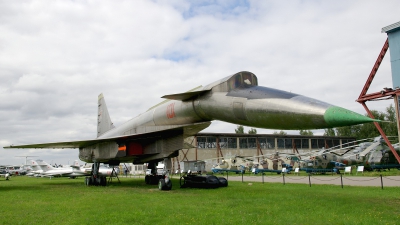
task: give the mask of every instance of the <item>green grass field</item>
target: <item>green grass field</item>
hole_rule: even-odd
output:
[[[159,191],[156,186],[144,185],[144,178],[121,178],[121,184],[114,181],[106,187],[85,187],[83,178],[72,179],[64,178],[33,178],[21,176],[13,176],[9,182],[0,177],[0,224],[178,224],[398,224],[400,220],[400,187],[386,187],[382,189],[375,187],[361,187],[347,186],[343,190],[340,186],[332,185],[314,185],[310,187],[304,184],[258,183],[251,184],[230,181],[228,187],[215,189],[179,189],[179,179],[173,179],[173,189],[169,191]]]

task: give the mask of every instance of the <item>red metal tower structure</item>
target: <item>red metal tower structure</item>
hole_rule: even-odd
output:
[[[372,82],[387,51],[389,47],[388,39],[386,39],[385,43],[377,59],[367,80],[361,92],[359,97],[356,101],[363,105],[368,114],[371,118],[375,118],[374,117],[371,112],[368,108],[366,104],[367,101],[375,100],[392,99],[396,99],[396,109],[398,109],[398,103],[397,99],[399,99],[400,93],[400,89],[396,88],[395,90],[391,88],[384,88],[382,91],[369,94],[367,92]],[[374,122],[374,124],[397,160],[400,164],[400,158],[396,151],[388,139],[378,122]],[[399,128],[399,114],[396,110],[397,124]]]

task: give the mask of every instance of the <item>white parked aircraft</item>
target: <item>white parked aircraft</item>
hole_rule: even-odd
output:
[[[74,164],[69,167],[66,167],[56,168],[45,162],[41,160],[39,161],[40,160],[36,161],[42,170],[42,171],[39,176],[46,177],[69,177],[74,179],[75,177],[82,176],[86,176],[90,175],[81,170],[80,171],[80,167],[77,160],[76,162],[75,160]]]
[[[29,160],[29,165],[31,169],[26,175],[29,176],[40,176],[40,175],[43,171],[36,161],[34,160]]]

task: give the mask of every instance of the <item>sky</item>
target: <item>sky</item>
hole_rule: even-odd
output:
[[[78,149],[2,149],[10,145],[91,139],[96,137],[97,115],[97,98],[100,93],[104,94],[112,121],[117,126],[162,101],[162,95],[185,92],[200,85],[204,85],[241,71],[249,71],[257,75],[259,85],[288,91],[315,98],[365,115],[363,107],[356,101],[387,37],[386,33],[381,33],[381,28],[400,21],[398,12],[400,1],[395,0],[379,1],[360,0],[316,1],[295,0],[289,1],[199,1],[172,0],[134,1],[67,1],[0,1],[0,164],[20,164],[25,162],[26,156],[59,164],[70,164],[78,158]],[[369,91],[376,92],[392,85],[389,54],[387,54]],[[233,133],[236,125],[215,121],[203,132]],[[372,109],[383,111],[394,101],[389,100],[366,104]],[[257,129],[258,133],[272,133],[276,130]],[[315,135],[323,135],[323,130],[314,130]],[[298,134],[298,131],[286,131],[290,134]]]

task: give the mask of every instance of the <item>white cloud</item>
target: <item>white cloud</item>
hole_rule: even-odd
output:
[[[398,21],[398,13],[395,9],[400,7],[399,1],[337,1],[333,3],[322,1],[293,1],[289,3],[281,1],[159,1],[48,1],[3,1],[0,6],[0,145],[4,145],[93,138],[96,131],[97,95],[104,93],[113,122],[117,125],[139,114],[161,101],[160,97],[166,94],[179,93],[246,69],[256,74],[260,85],[278,88],[316,98],[364,114],[363,108],[355,102],[386,38],[386,34],[379,33],[381,28]],[[48,155],[54,162],[63,163],[77,159],[78,150],[47,151],[29,150],[6,150],[0,149],[0,164],[22,161],[14,155],[27,154]],[[371,87],[372,92],[391,85],[389,55],[384,61]],[[237,126],[215,121],[206,131],[219,132],[233,132]],[[372,108],[383,111],[392,101],[369,104]],[[266,129],[258,132],[271,132]]]

